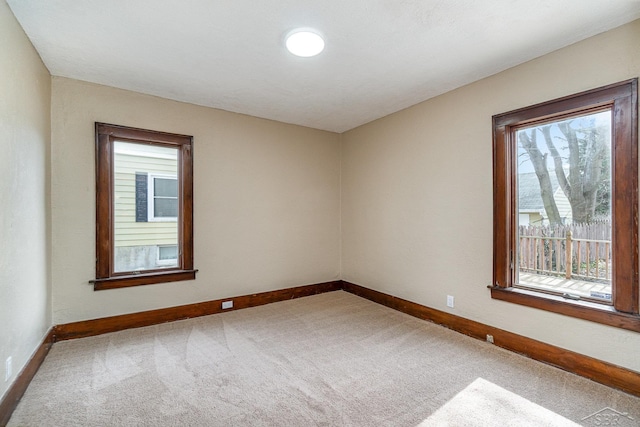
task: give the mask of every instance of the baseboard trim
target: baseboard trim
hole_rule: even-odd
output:
[[[175,321],[257,306],[280,301],[340,290],[342,286],[342,281],[333,281],[284,289],[203,302],[180,306],[95,319],[64,324],[59,325],[55,327],[55,341],[67,340],[98,335],[113,332]],[[221,307],[222,301],[233,300],[233,308],[223,310]]]
[[[10,386],[4,396],[0,401],[0,426],[6,426],[12,414],[43,361],[46,357],[54,342],[54,328],[51,328],[45,336],[43,340],[27,363]]]
[[[615,388],[640,397],[640,373],[606,362],[510,332],[425,306],[419,304],[348,282],[342,280],[342,289],[356,295],[415,317],[436,323],[461,333],[485,341],[487,333],[493,335],[495,345],[592,380],[607,386]]]

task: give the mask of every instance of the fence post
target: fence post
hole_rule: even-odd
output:
[[[566,279],[571,279],[572,271],[572,234],[570,230],[567,230],[566,235],[566,250],[565,254],[566,264],[566,273],[565,275]]]

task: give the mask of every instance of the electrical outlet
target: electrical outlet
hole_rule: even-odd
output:
[[[12,374],[12,357],[10,356],[6,359],[5,368],[5,382],[9,380],[11,378]]]
[[[226,301],[222,302],[222,309],[228,309],[233,308],[233,301]]]
[[[494,339],[493,335],[487,334],[486,336],[486,340],[487,342],[492,344],[494,343]]]
[[[451,308],[454,308],[454,297],[450,295],[447,295],[447,306]]]

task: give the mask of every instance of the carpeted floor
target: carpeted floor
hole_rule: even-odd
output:
[[[367,426],[444,426],[596,425],[606,413],[618,414],[618,426],[640,426],[640,399],[376,304],[342,291],[338,291],[259,307],[55,344],[12,416],[9,426]]]

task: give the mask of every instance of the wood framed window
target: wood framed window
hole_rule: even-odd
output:
[[[192,137],[101,123],[96,123],[96,279],[91,281],[97,290],[195,279],[196,271],[193,267],[193,182]]]
[[[637,78],[498,115],[493,117],[494,221],[492,298],[503,300],[640,332],[640,300],[638,244],[638,121]]]

